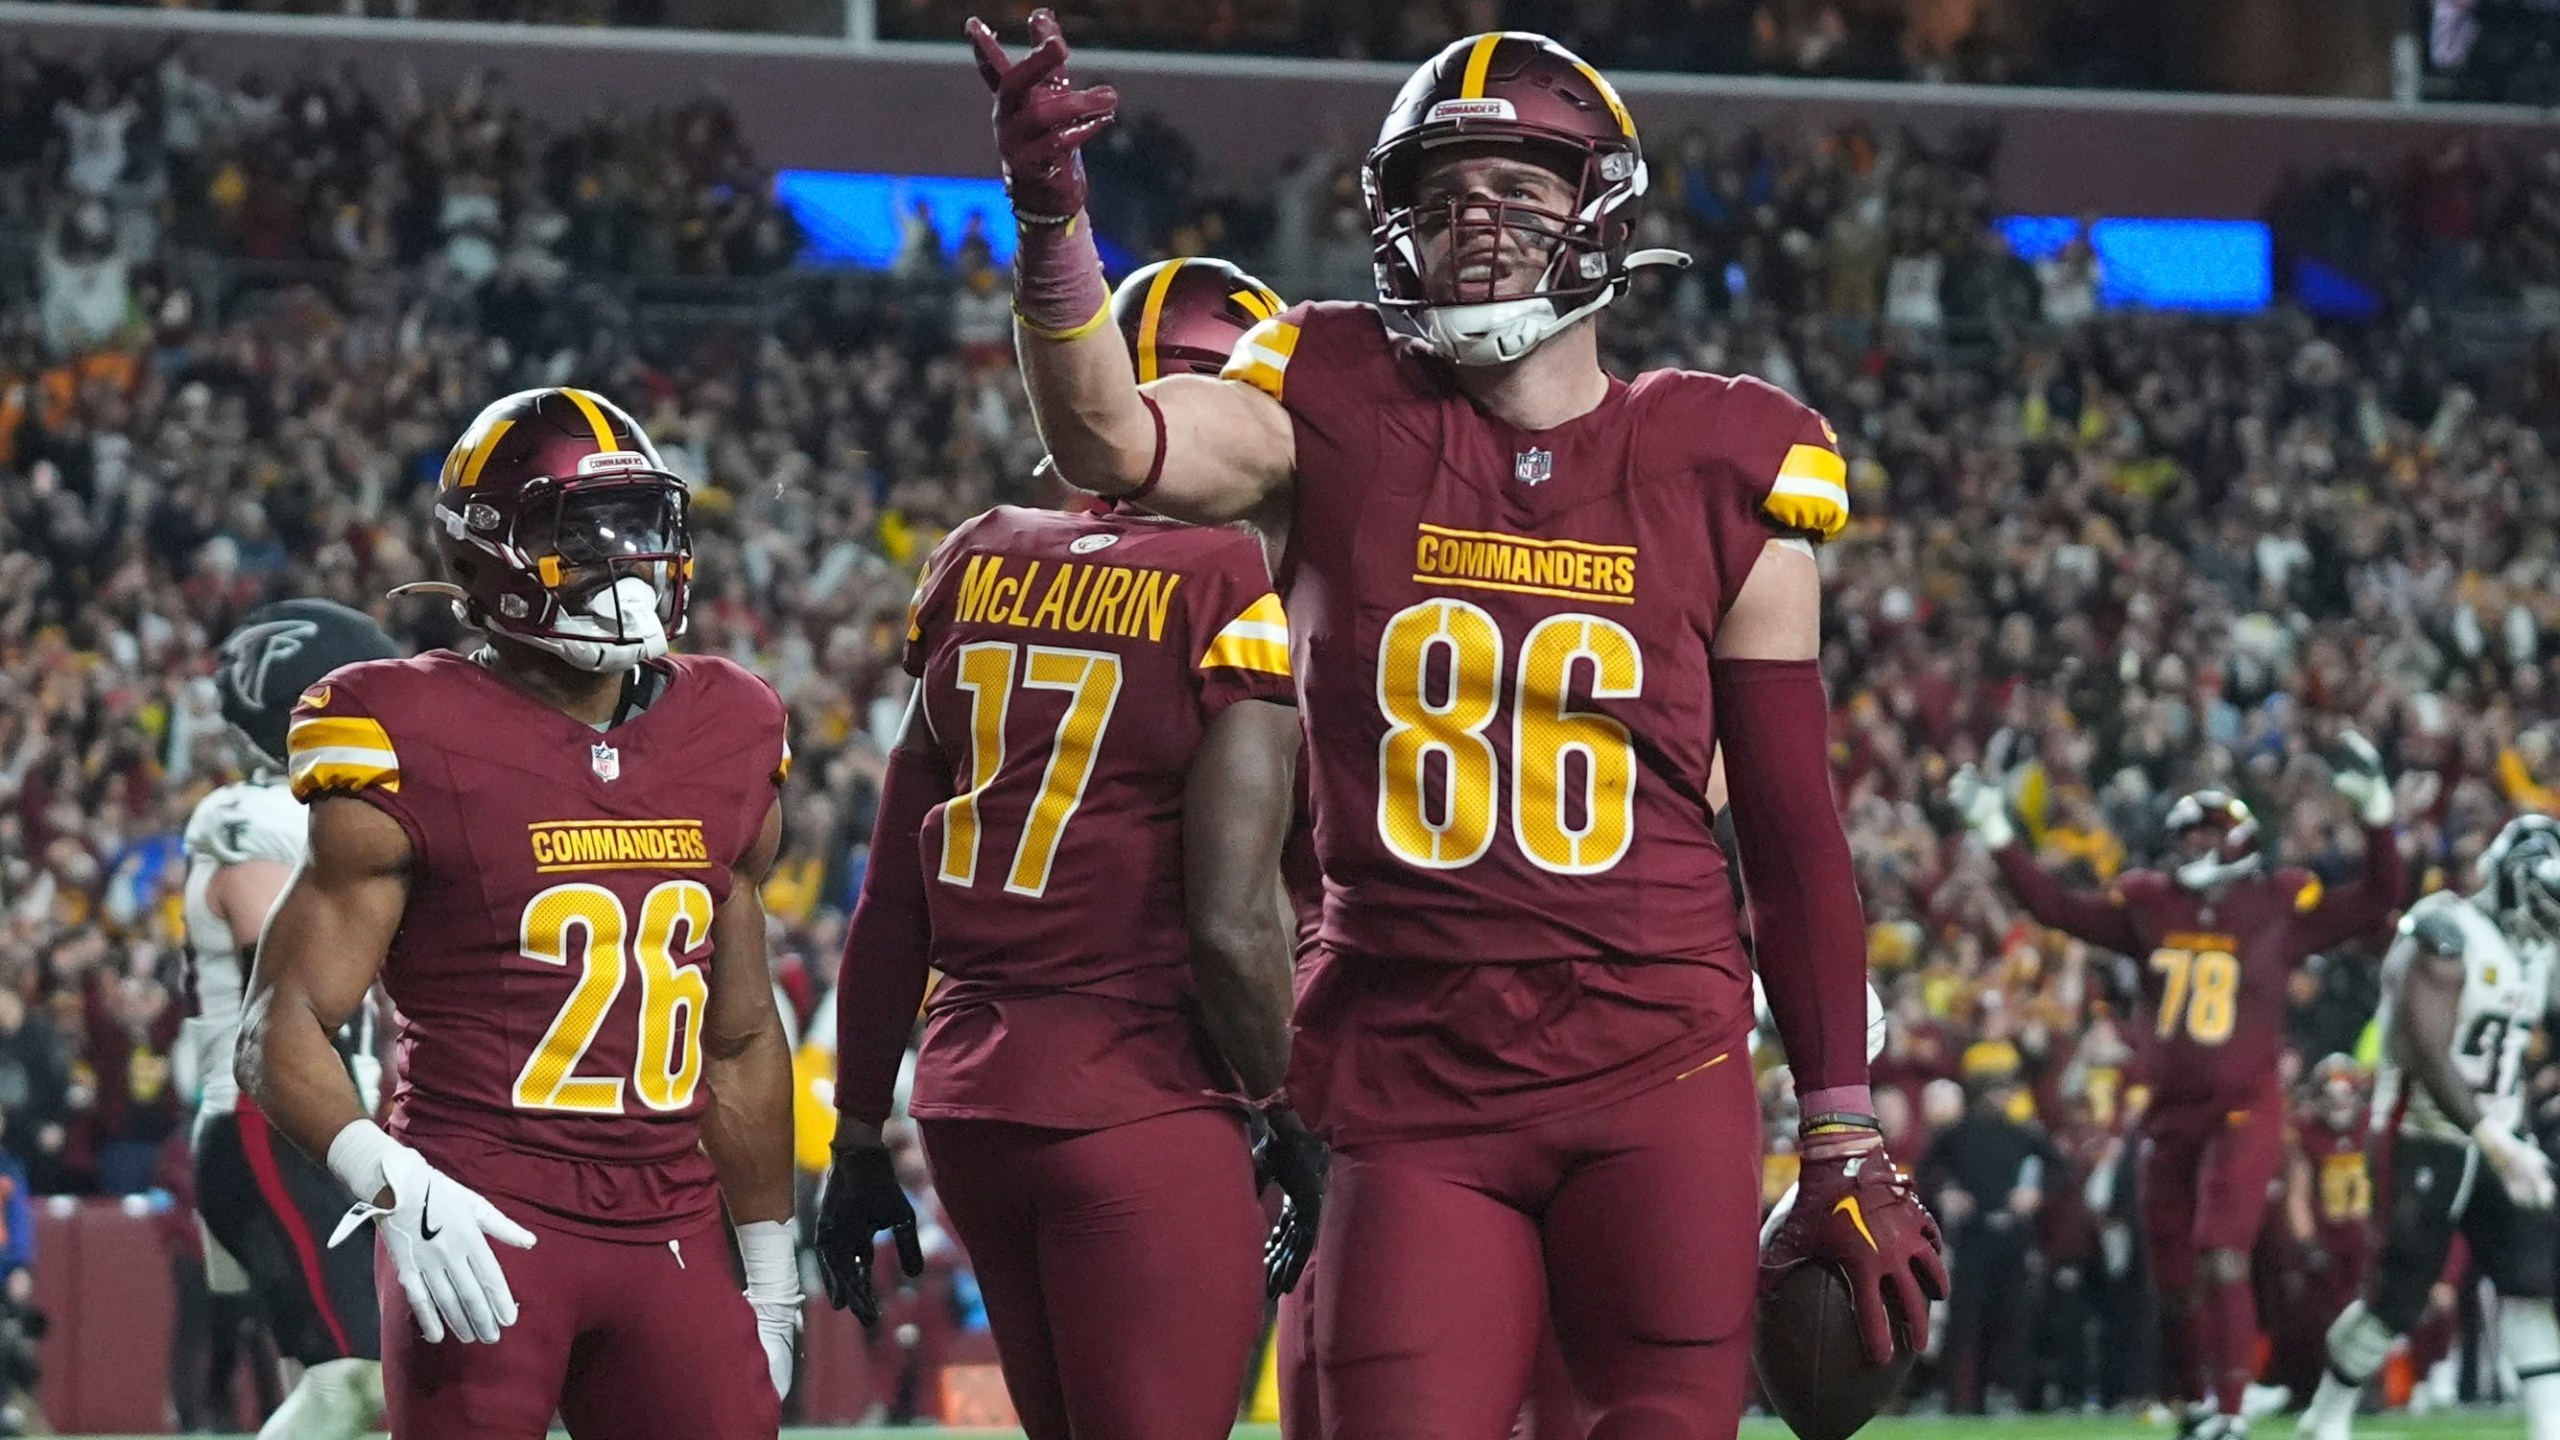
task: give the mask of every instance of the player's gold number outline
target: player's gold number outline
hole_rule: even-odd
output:
[[[1389,620],[1382,633],[1376,682],[1378,704],[1389,725],[1379,744],[1378,833],[1395,856],[1419,868],[1454,869],[1475,863],[1489,850],[1496,825],[1498,755],[1485,733],[1498,716],[1503,697],[1504,639],[1489,613],[1469,602],[1442,597],[1409,606]],[[1569,612],[1541,619],[1522,643],[1511,695],[1512,775],[1509,817],[1514,842],[1531,863],[1557,874],[1596,874],[1614,867],[1629,851],[1634,825],[1635,759],[1628,729],[1610,716],[1571,708],[1570,683],[1578,667],[1588,667],[1593,700],[1630,699],[1643,693],[1642,653],[1631,633],[1610,619]],[[1583,757],[1581,826],[1568,822],[1567,757]],[[1447,652],[1443,694],[1431,695],[1428,679],[1434,650]],[[1428,762],[1434,752],[1444,757],[1439,794],[1426,797]]]
[[[965,889],[976,882],[981,835],[980,799],[1000,774],[1006,754],[1007,721],[1019,669],[1021,688],[1060,691],[1072,696],[1056,728],[1038,793],[1026,816],[1004,887],[1007,892],[1037,899],[1046,893],[1065,828],[1081,804],[1123,685],[1119,657],[1105,652],[987,641],[969,644],[959,650],[956,685],[970,695],[971,788],[945,805],[940,880]]]
[[[630,922],[619,896],[598,884],[572,881],[543,890],[528,903],[520,922],[520,952],[530,959],[566,968],[571,963],[573,933],[580,972],[569,996],[518,1074],[513,1093],[518,1108],[585,1113],[624,1113],[624,1078],[576,1074],[636,961],[641,983],[638,1048],[630,1084],[644,1106],[662,1112],[684,1109],[694,1097],[701,1073],[700,1031],[708,997],[708,979],[701,967],[678,965],[677,958],[709,937],[714,905],[709,890],[695,880],[674,880],[655,885],[642,900],[636,945],[626,946]]]
[[[2332,1224],[2363,1220],[2369,1216],[2372,1207],[2373,1187],[2364,1154],[2356,1152],[2323,1157],[2319,1176],[2322,1218]]]
[[[2156,1033],[2163,1039],[2173,1038],[2181,1028],[2195,1044],[2214,1046],[2227,1042],[2235,1029],[2239,971],[2238,958],[2228,951],[2164,947],[2153,952],[2149,967],[2165,975]]]

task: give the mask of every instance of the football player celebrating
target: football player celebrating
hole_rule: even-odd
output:
[[[2470,895],[2439,891],[2412,906],[2385,961],[2380,1027],[2383,1050],[2374,1100],[2376,1164],[2381,1171],[2382,1246],[2368,1298],[2346,1306],[2328,1331],[2329,1367],[2299,1425],[2302,1440],[2346,1440],[2364,1387],[2394,1342],[2417,1325],[2455,1233],[2467,1236],[2475,1263],[2499,1290],[2501,1351],[2522,1382],[2529,1440],[2560,1440],[2560,1334],[2553,1313],[2555,1187],[2549,1158],[2531,1137],[2522,1089],[2525,1052],[2548,1003],[2560,930],[2560,822],[2534,814],[2509,823],[2480,859],[2482,886]]]
[[[2366,826],[2363,872],[2356,882],[2331,892],[2298,867],[2266,871],[2256,821],[2246,804],[2221,791],[2201,791],[2178,799],[2164,821],[2177,860],[2169,870],[2128,872],[2103,894],[2075,893],[2044,871],[2015,833],[2001,780],[1967,768],[1953,778],[1952,800],[1971,830],[1991,848],[2003,878],[2036,921],[2096,946],[2142,960],[2142,997],[2152,1076],[2152,1099],[2141,1120],[2145,1141],[2140,1193],[2152,1280],[2161,1298],[2164,1382],[2173,1400],[2186,1402],[2185,1430],[2215,1435],[2245,1435],[2242,1407],[2260,1337],[2248,1261],[2284,1160],[2288,1106],[2278,1069],[2289,973],[2306,958],[2383,926],[2402,895],[2403,875],[2391,786],[2371,745],[2348,731],[2334,781]]]
[[[1020,61],[971,23],[1018,224],[1017,339],[1042,436],[1068,482],[1193,521],[1221,523],[1285,509],[1291,537],[1277,578],[1289,612],[1325,893],[1321,940],[1297,1010],[1291,1093],[1337,1146],[1322,1227],[1317,1339],[1322,1427],[1333,1437],[1494,1437],[1514,1420],[1546,1313],[1596,1436],[1734,1434],[1742,1406],[1758,1212],[1749,976],[1704,799],[1712,754],[1725,747],[1761,965],[1806,1104],[1804,1196],[1772,1251],[1835,1260],[1852,1278],[1871,1355],[1927,1332],[1926,1294],[1944,1292],[1933,1224],[1882,1157],[1865,1078],[1861,912],[1827,766],[1815,540],[1846,524],[1843,461],[1818,417],[1765,383],[1667,371],[1623,384],[1600,366],[1595,317],[1657,253],[1628,251],[1645,175],[1632,118],[1596,71],[1542,36],[1496,32],[1457,42],[1413,74],[1366,162],[1381,303],[1300,305],[1255,327],[1220,378],[1170,376],[1143,387],[1110,336],[1077,149],[1112,116],[1114,93],[1073,86],[1055,17],[1040,10]]]
[[[670,656],[693,570],[684,487],[627,413],[584,390],[552,388],[515,393],[485,408],[449,453],[432,511],[457,611],[488,634],[486,648],[343,669],[302,696],[287,739],[291,785],[309,807],[309,856],[268,925],[243,1017],[239,1080],[280,1131],[336,1174],[379,1221],[388,1423],[405,1440],[539,1440],[557,1411],[574,1435],[771,1440],[790,1379],[799,1297],[792,1237],[791,1060],[769,978],[759,889],[779,845],[777,790],[789,766],[781,703],[767,685],[724,659]],[[328,1040],[379,975],[399,1013],[399,1078],[388,1132],[367,1114]],[[720,1215],[725,1200],[745,1263],[747,1297],[734,1287]]]
[[[2308,1394],[2324,1366],[2323,1330],[2363,1288],[2374,1186],[2366,1152],[2367,1100],[2356,1063],[2345,1055],[2330,1055],[2313,1067],[2308,1093],[2295,1118],[2284,1190],[2285,1232],[2292,1245],[2284,1264],[2301,1279],[2299,1297],[2270,1322],[2270,1378],[2279,1381],[2285,1402],[2269,1408],[2285,1409],[2294,1395]]]
[[[884,784],[865,883],[846,944],[839,1022],[839,1138],[821,1209],[819,1250],[831,1297],[871,1321],[873,1235],[887,1227],[910,1247],[913,1221],[879,1137],[928,969],[938,969],[910,1099],[944,1207],[973,1262],[1015,1409],[1034,1440],[1087,1436],[1203,1440],[1228,1434],[1264,1316],[1264,1228],[1242,1098],[1267,1111],[1262,1156],[1305,1217],[1318,1214],[1320,1149],[1277,1098],[1287,1070],[1292,935],[1279,881],[1299,741],[1286,625],[1256,537],[1240,529],[1198,529],[1126,509],[1075,514],[1000,507],[957,528],[930,561],[913,609],[904,664],[920,680]],[[1224,262],[1188,259],[1141,270],[1120,287],[1110,342],[1147,375],[1214,371],[1246,328],[1280,309],[1269,290]],[[1273,1250],[1290,1251],[1298,1228],[1285,1224]]]
[[[199,802],[183,833],[188,866],[184,898],[188,955],[196,1012],[188,1024],[203,1080],[193,1138],[196,1199],[209,1254],[236,1263],[267,1316],[281,1348],[305,1367],[294,1388],[259,1431],[261,1440],[349,1440],[378,1428],[382,1410],[381,1354],[370,1245],[329,1248],[323,1243],[353,1199],[335,1177],[291,1146],[277,1143],[263,1113],[242,1101],[233,1073],[244,986],[261,929],[305,851],[305,815],[285,782],[288,721],[297,696],[343,665],[396,657],[399,649],[370,617],[324,600],[291,600],[255,610],[222,644],[214,680],[220,707],[251,767],[250,779],[218,788]],[[365,1078],[379,1073],[362,1038],[349,1058]],[[348,1031],[369,1037],[370,1026],[359,1023]]]

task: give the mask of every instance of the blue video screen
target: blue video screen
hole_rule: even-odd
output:
[[[946,257],[955,255],[975,216],[999,265],[1010,265],[1015,246],[1014,224],[1002,181],[996,178],[902,175],[816,170],[781,170],[774,179],[776,197],[792,214],[804,231],[803,263],[886,268],[895,260],[903,241],[904,221],[919,202],[929,207]]]
[[[2106,217],[2088,227],[2088,236],[2100,262],[2100,303],[2115,308],[2251,313],[2271,305],[2274,291],[2272,239],[2264,223],[2245,220]],[[2016,216],[2001,218],[1996,228],[2015,254],[2031,262],[2050,256],[2082,233],[2082,223],[2072,216]]]

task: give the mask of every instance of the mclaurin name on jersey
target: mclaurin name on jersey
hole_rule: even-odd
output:
[[[955,618],[959,623],[1003,624],[1019,628],[1134,638],[1143,633],[1150,642],[1161,642],[1169,609],[1183,575],[1155,568],[1028,560],[1009,567],[1007,555],[972,555],[959,585]]]

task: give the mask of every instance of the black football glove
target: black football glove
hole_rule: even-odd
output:
[[[1255,1117],[1253,1152],[1257,1193],[1275,1183],[1284,1191],[1281,1211],[1265,1243],[1266,1296],[1275,1299],[1293,1289],[1310,1258],[1320,1223],[1329,1164],[1329,1149],[1291,1110],[1279,1109]]]
[[[896,1177],[894,1162],[885,1146],[836,1147],[820,1196],[815,1248],[829,1304],[850,1311],[867,1327],[876,1325],[881,1311],[872,1275],[879,1231],[888,1230],[893,1235],[903,1273],[910,1278],[922,1274],[923,1261],[915,1213]]]

